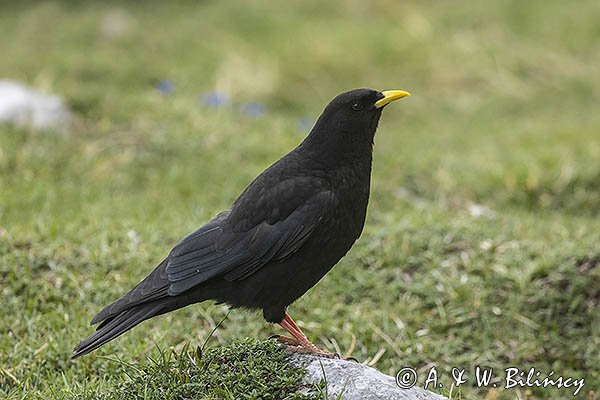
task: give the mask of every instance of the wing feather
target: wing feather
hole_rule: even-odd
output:
[[[173,249],[168,257],[166,269],[169,282],[169,295],[176,295],[217,276],[221,276],[230,281],[243,279],[249,276],[271,260],[283,260],[298,251],[318,225],[324,215],[328,215],[334,201],[334,195],[329,191],[321,191],[307,199],[283,218],[273,221],[264,220],[248,229],[240,230],[227,219],[228,213],[214,219],[198,231],[191,234]],[[270,214],[270,220],[276,219]]]

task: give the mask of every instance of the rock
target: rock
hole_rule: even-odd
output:
[[[71,114],[61,98],[57,96],[42,93],[17,82],[6,80],[0,80],[0,125],[5,124],[12,124],[19,127],[30,127],[36,129],[57,129],[66,127],[69,123],[71,119]]]
[[[326,381],[328,395],[330,399],[337,399],[340,394],[342,400],[374,400],[378,399],[393,400],[448,400],[447,398],[420,388],[416,385],[408,389],[403,389],[398,386],[394,377],[386,375],[373,368],[357,363],[339,359],[330,359],[318,357],[312,355],[290,354],[292,364],[305,369],[307,373],[304,377],[305,382],[311,384]]]

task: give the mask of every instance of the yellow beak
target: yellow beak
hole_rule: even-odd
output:
[[[383,91],[384,98],[381,99],[376,102],[375,105],[376,108],[380,108],[390,103],[391,102],[404,97],[409,96],[410,96],[410,93],[405,91],[399,90],[389,90],[387,91]]]

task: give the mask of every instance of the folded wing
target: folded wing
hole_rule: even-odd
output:
[[[229,214],[217,218],[182,240],[171,252],[167,260],[166,271],[169,283],[168,295],[178,295],[210,279],[220,276],[229,281],[244,279],[272,260],[283,260],[297,251],[307,240],[323,218],[332,217],[330,212],[335,200],[331,191],[321,191],[300,202],[295,209],[286,204],[285,215],[274,216],[270,215],[259,222],[248,227],[247,221],[233,223],[228,220]]]

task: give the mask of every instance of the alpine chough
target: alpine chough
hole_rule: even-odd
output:
[[[349,250],[363,230],[369,196],[374,136],[384,105],[410,94],[404,91],[394,90],[380,92],[372,89],[357,89],[340,94],[328,104],[303,142],[256,177],[229,208],[178,242],[165,259],[143,280],[128,293],[99,312],[92,320],[92,324],[99,324],[95,332],[75,347],[72,358],[87,354],[150,318],[196,303],[211,299],[234,308],[261,309],[267,322],[279,324],[293,336],[279,338],[297,351],[329,355],[311,343],[286,311],[287,307],[318,282]]]

